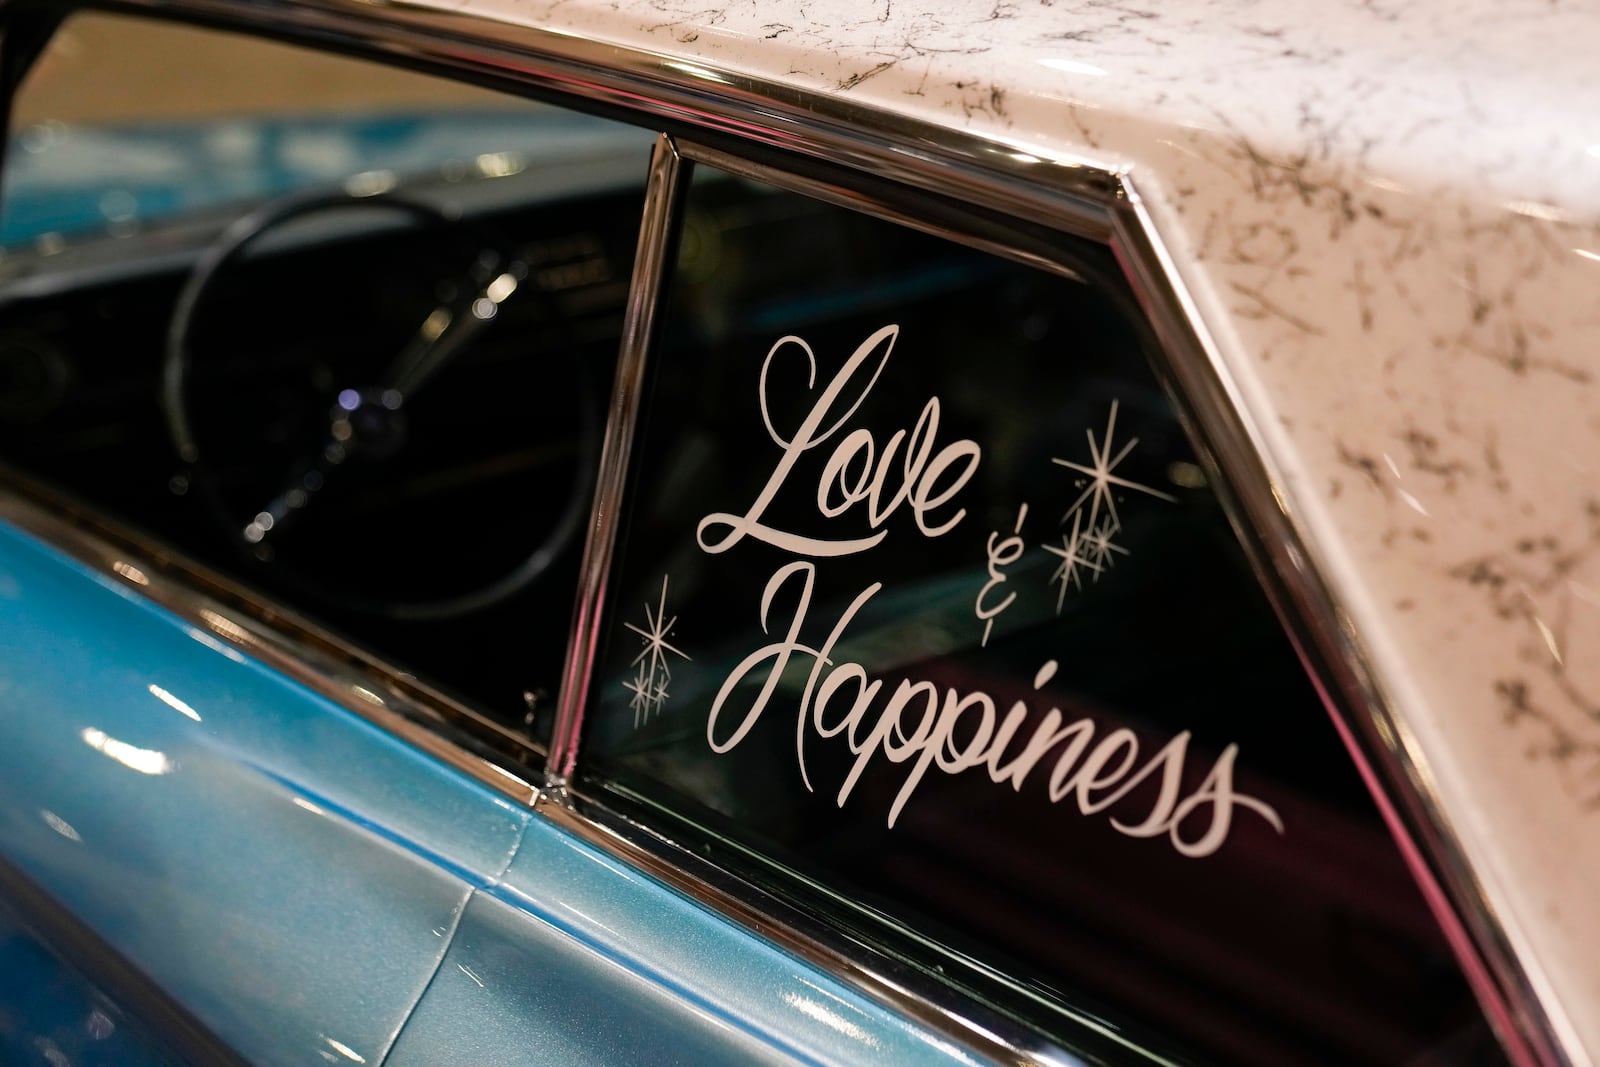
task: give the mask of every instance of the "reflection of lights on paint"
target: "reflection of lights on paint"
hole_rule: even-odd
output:
[[[85,1021],[85,1029],[92,1040],[101,1041],[108,1039],[115,1031],[116,1027],[114,1021],[99,1009],[93,1009]]]
[[[1586,249],[1579,248],[1575,248],[1571,250],[1581,257],[1596,262],[1600,262],[1600,253]]]
[[[1534,616],[1533,621],[1545,643],[1552,657],[1558,666],[1563,665],[1564,661],[1558,640],[1554,632],[1541,618]]]
[[[145,586],[149,584],[149,579],[141,570],[124,561],[118,561],[113,564],[113,571],[123,578],[137,585]]]
[[[784,1001],[797,1010],[823,1024],[855,1040],[876,1048],[879,1043],[873,1035],[858,1025],[845,1018],[841,1014],[815,999],[806,997],[796,992],[788,992],[783,995]]]
[[[1426,517],[1431,517],[1423,504],[1412,494],[1396,486],[1395,491],[1398,497],[1408,506],[1420,514]]]
[[[322,815],[326,814],[323,808],[300,796],[295,796],[290,798],[294,805],[316,815]]]
[[[1103,76],[1109,74],[1107,70],[1084,62],[1068,59],[1048,58],[1039,60],[1038,64],[1054,70],[1096,76]]]
[[[348,1059],[356,1063],[366,1063],[365,1058],[356,1052],[352,1048],[337,1040],[324,1035],[324,1039],[332,1049]]]
[[[74,827],[54,812],[47,810],[41,810],[40,815],[45,824],[52,830],[61,836],[73,842],[81,842],[81,837]]]
[[[247,662],[245,658],[237,649],[225,644],[216,637],[199,628],[193,626],[184,628],[187,635],[213,651],[223,655],[237,663],[243,664]]]
[[[140,748],[114,738],[95,728],[89,727],[82,730],[81,735],[86,744],[116,761],[140,773],[151,775],[161,775],[169,773],[174,767],[173,762],[162,752]]]
[[[202,721],[200,715],[188,704],[160,686],[152,683],[148,687],[149,692],[164,703],[186,716],[197,722]]]
[[[1566,214],[1560,209],[1552,205],[1530,200],[1513,200],[1505,203],[1506,209],[1525,216],[1551,222],[1560,222],[1566,220]]]

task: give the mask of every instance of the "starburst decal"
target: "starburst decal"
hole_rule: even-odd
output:
[[[1133,491],[1172,503],[1176,497],[1115,473],[1140,441],[1136,436],[1119,445],[1115,436],[1119,403],[1113,399],[1103,435],[1098,440],[1093,430],[1087,430],[1089,460],[1088,464],[1052,457],[1052,462],[1081,474],[1075,484],[1081,490],[1062,516],[1061,525],[1071,522],[1071,533],[1063,535],[1061,548],[1046,544],[1045,549],[1063,560],[1050,579],[1058,588],[1057,615],[1062,609],[1068,588],[1082,589],[1086,574],[1094,583],[1117,562],[1117,557],[1131,554],[1117,539],[1122,529],[1119,492]]]
[[[1051,583],[1058,585],[1057,615],[1061,613],[1069,585],[1081,589],[1084,572],[1090,572],[1096,581],[1103,566],[1094,561],[1091,541],[1081,529],[1082,512],[1073,512],[1072,516],[1073,524],[1071,533],[1063,536],[1062,546],[1044,545],[1046,551],[1061,558],[1062,562],[1051,576]]]
[[[1114,471],[1138,444],[1139,438],[1131,438],[1113,455],[1118,402],[1113,399],[1104,435],[1098,443],[1092,430],[1086,430],[1091,461],[1087,465],[1053,457],[1052,462],[1076,471],[1085,476],[1078,484],[1083,486],[1082,492],[1068,508],[1061,521],[1063,525],[1088,503],[1087,531],[1098,531],[1103,528],[1114,534],[1121,530],[1120,516],[1117,510],[1116,489],[1123,489],[1146,494],[1168,502],[1174,502],[1176,498],[1153,488],[1117,475]],[[1102,526],[1102,514],[1109,522]]]
[[[690,662],[690,657],[668,641],[677,622],[677,616],[665,619],[665,606],[668,589],[668,578],[664,576],[660,598],[653,612],[649,603],[645,604],[646,626],[642,628],[631,623],[623,624],[641,638],[643,648],[630,664],[636,669],[633,678],[623,683],[625,689],[632,694],[629,704],[634,713],[634,727],[638,727],[653,714],[658,714],[670,696],[668,687],[672,678],[668,652]]]

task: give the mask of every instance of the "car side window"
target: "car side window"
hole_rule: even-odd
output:
[[[1068,1005],[1135,1033],[1141,1023],[1179,1038],[1179,1049],[1229,1063],[1408,1062],[1426,1053],[1496,1052],[1452,956],[1239,547],[1203,458],[1152,365],[1154,343],[1107,247],[985,220],[945,203],[921,216],[988,233],[1050,265],[1010,259],[846,206],[700,163],[695,169],[642,413],[590,704],[582,786],[733,866],[802,883],[828,916],[849,928],[943,948],[928,959],[946,975],[1000,974],[1018,1003]]]
[[[81,14],[65,22],[18,91],[8,145],[0,238],[0,458],[348,636],[355,644],[521,728],[549,705],[559,671],[637,233],[652,134],[618,122],[382,65],[215,31],[122,16]]]

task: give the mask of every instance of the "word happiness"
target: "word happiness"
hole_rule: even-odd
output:
[[[698,525],[697,540],[706,553],[723,553],[748,536],[803,558],[779,566],[766,585],[759,608],[763,633],[773,635],[779,594],[793,595],[794,609],[781,636],[750,653],[726,677],[708,713],[706,740],[717,754],[738,746],[766,713],[790,667],[809,668],[794,719],[798,769],[807,788],[813,790],[806,764],[807,739],[844,737],[855,759],[835,798],[841,807],[876,761],[908,767],[886,820],[891,828],[928,773],[985,773],[992,783],[1018,791],[1040,779],[1051,804],[1071,800],[1084,816],[1106,813],[1115,831],[1138,839],[1165,836],[1184,857],[1204,857],[1222,847],[1237,811],[1252,811],[1281,834],[1284,824],[1272,806],[1233,787],[1237,745],[1226,745],[1196,789],[1183,791],[1190,733],[1183,730],[1152,753],[1142,751],[1138,735],[1123,727],[1098,735],[1092,718],[1068,720],[1052,706],[1028,733],[1029,707],[1019,699],[1002,716],[994,699],[983,691],[964,692],[923,680],[903,680],[891,691],[856,661],[836,662],[834,650],[859,612],[884,586],[874,581],[858,594],[819,644],[804,639],[819,559],[869,552],[884,540],[886,518],[907,506],[922,537],[941,537],[956,527],[966,514],[955,499],[979,468],[983,450],[971,439],[939,445],[940,399],[930,396],[913,428],[896,430],[881,447],[871,429],[845,429],[883,374],[900,330],[891,324],[869,335],[825,386],[792,434],[775,426],[768,394],[768,373],[777,357],[793,351],[808,363],[807,389],[816,388],[817,360],[809,344],[795,336],[782,337],[769,351],[761,369],[758,398],[767,433],[781,453],[766,483],[743,514],[707,514]],[[869,536],[818,538],[776,528],[764,522],[765,511],[785,490],[803,455],[836,439],[813,493],[821,517],[833,521],[864,504]],[[1144,783],[1154,782],[1147,810],[1127,813],[1127,803]],[[1033,689],[1041,690],[1059,669],[1053,659],[1037,671]],[[733,698],[746,685],[757,690],[747,707],[735,708]]]

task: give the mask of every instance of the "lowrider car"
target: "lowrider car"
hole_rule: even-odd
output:
[[[1553,5],[995,3],[984,7],[572,0],[7,1],[0,11],[0,84],[10,121],[0,181],[0,1060],[18,1064],[173,1063],[1589,1064],[1600,1051],[1600,747],[1595,375],[1600,372],[1600,137],[1593,12]]]

